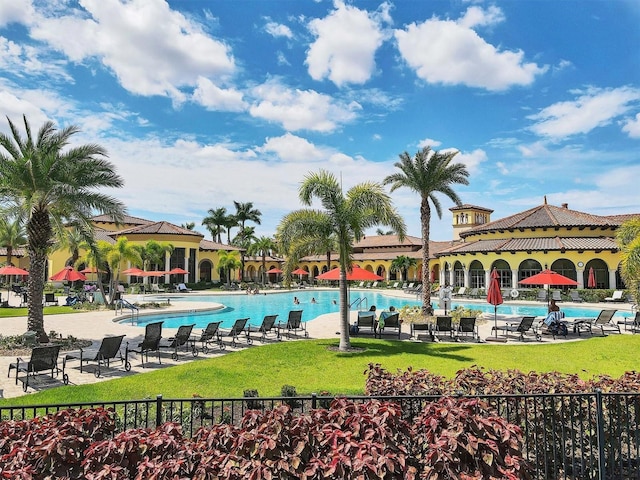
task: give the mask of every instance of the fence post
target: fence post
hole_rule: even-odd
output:
[[[596,415],[597,413],[596,423],[598,443],[598,469],[599,471],[598,480],[606,480],[606,469],[605,446],[604,423],[604,418],[602,400],[603,400],[602,393],[602,389],[595,389],[596,407]]]
[[[317,407],[317,392],[316,394],[315,392],[311,394],[311,407],[312,409],[316,409]]]
[[[161,394],[156,396],[156,427],[159,427],[162,423],[162,409],[163,397]]]

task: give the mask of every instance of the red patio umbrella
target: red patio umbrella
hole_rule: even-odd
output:
[[[80,273],[86,274],[105,273],[107,273],[105,271],[97,269],[96,267],[88,267],[81,270],[80,269]]]
[[[275,267],[272,268],[265,273],[270,274],[280,274],[284,272],[282,270]]]
[[[13,275],[24,276],[29,275],[29,272],[18,267],[16,267],[12,265],[5,265],[7,266],[0,267],[0,275],[7,275],[11,276]]]
[[[140,269],[136,267],[132,267],[122,271],[121,273],[126,275],[139,276],[143,273],[143,270]]]
[[[168,272],[162,271],[142,271],[137,275],[145,277],[160,277],[165,275],[169,273]]]
[[[368,270],[362,268],[357,265],[353,265],[351,270],[347,272],[347,280],[364,281],[369,281],[382,280],[382,277]],[[329,271],[319,275],[315,278],[323,280],[340,280],[340,268],[338,267]]]
[[[589,288],[596,288],[596,284],[595,273],[593,269],[593,267],[590,267],[588,275],[588,279],[587,286]]]
[[[500,288],[499,279],[499,275],[495,267],[491,273],[491,278],[489,288],[487,292],[487,302],[494,306],[494,322],[495,340],[499,339],[498,338],[497,317],[497,306],[503,303],[503,299],[502,294]]]
[[[70,266],[66,266],[66,267],[49,278],[50,280],[57,281],[69,281],[71,282],[81,280],[86,282],[86,277],[83,273],[79,272]]]
[[[298,275],[309,275],[309,271],[308,273],[306,270],[299,268],[291,272],[291,274]]]
[[[547,285],[547,300],[549,303],[549,288],[551,285],[558,286],[573,286],[578,285],[576,281],[549,269],[546,269],[541,272],[518,282],[523,285]]]
[[[175,274],[176,275],[184,275],[189,273],[189,272],[179,267],[176,267],[165,273],[167,273],[171,275]]]

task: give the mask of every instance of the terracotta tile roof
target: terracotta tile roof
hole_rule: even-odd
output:
[[[628,214],[610,215],[606,217],[610,219],[615,222],[619,222],[621,224],[629,220],[637,218],[640,218],[640,213],[636,213],[632,214]]]
[[[618,250],[617,244],[613,238],[607,237],[549,237],[545,238],[526,238],[504,239],[482,240],[466,242],[440,252],[437,256],[462,253],[489,252],[499,251],[503,252],[516,251],[542,251],[547,250],[551,251],[568,250]]]
[[[422,241],[420,238],[411,236],[405,236],[404,240],[400,242],[397,235],[377,235],[373,236],[368,236],[362,239],[354,245],[355,249],[377,248],[384,247],[390,247],[388,248],[403,246],[422,246]]]
[[[410,251],[395,251],[390,249],[382,251],[374,251],[354,252],[354,260],[392,260],[401,255],[411,258],[422,259],[422,247],[418,250]],[[430,258],[436,258],[436,254],[442,250],[451,246],[452,242],[450,241],[430,241]],[[326,262],[326,254],[321,255],[315,255],[303,257],[300,261],[315,262]],[[338,259],[338,255],[334,252],[331,257],[334,260]],[[412,237],[412,242],[418,237]],[[419,245],[422,245],[421,240]]]
[[[494,210],[484,207],[474,205],[470,204],[462,204],[462,205],[449,208],[449,210],[453,212],[456,211],[468,209],[472,209],[484,211],[490,213],[492,213]]]
[[[199,250],[206,251],[216,251],[220,250],[231,251],[241,251],[244,249],[237,247],[219,243],[204,239],[202,239],[199,246]]]
[[[94,237],[96,241],[104,241],[110,244],[115,244],[116,242],[114,238],[110,235],[115,232],[107,230],[102,229],[98,227],[94,227]]]
[[[142,225],[118,231],[112,234],[116,236],[135,234],[161,234],[182,235],[204,237],[201,233],[183,228],[165,221],[161,221]]]
[[[548,227],[614,227],[621,224],[610,217],[594,215],[551,205],[545,204],[533,208],[504,218],[475,227],[467,231],[459,233],[464,238],[486,232],[494,231],[535,228]]]
[[[154,223],[154,222],[148,220],[133,216],[125,215],[121,224],[122,225],[142,225]],[[92,221],[96,223],[115,223],[112,216],[106,215],[99,215],[92,217]]]
[[[27,254],[27,249],[22,247],[12,248],[12,256],[15,257],[25,257],[29,254]],[[7,252],[7,248],[5,247],[0,247],[0,256],[5,256],[6,258]]]

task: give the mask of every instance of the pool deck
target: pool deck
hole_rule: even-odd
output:
[[[45,329],[48,333],[53,330],[64,337],[72,335],[78,338],[92,340],[96,350],[104,336],[125,335],[124,341],[135,348],[144,336],[144,329],[117,321],[131,315],[115,316],[113,310],[104,310],[73,314],[49,315],[45,316]],[[70,384],[86,384],[154,370],[182,363],[194,359],[190,353],[180,352],[178,361],[170,359],[170,351],[166,349],[162,355],[162,365],[158,365],[155,355],[149,355],[149,368],[141,368],[139,355],[135,354],[129,355],[132,366],[130,373],[121,368],[119,360],[114,360],[111,368],[103,368],[102,376],[98,379],[93,374],[92,363],[86,368],[84,373],[80,373],[78,360],[72,360],[67,363],[66,372],[69,376]],[[339,338],[339,313],[329,313],[306,323],[310,338]],[[190,302],[189,307],[185,309],[184,304],[171,304],[160,311],[156,309],[143,310],[140,315],[164,312],[186,312],[216,308],[211,302]],[[613,308],[631,314],[631,305],[627,303],[580,303],[562,302],[561,307],[587,308],[597,310]],[[27,321],[26,317],[2,318],[2,335],[18,335],[25,333]],[[10,398],[25,395],[22,389],[22,383],[15,384],[15,377],[9,378],[2,375],[0,385],[0,398]],[[492,329],[494,322],[493,314],[485,314],[485,319],[479,323],[479,337],[483,340],[493,336]],[[555,340],[549,335],[542,336],[542,343],[570,341],[589,338],[588,333],[581,336],[571,335],[566,340],[560,336]],[[382,289],[378,292],[400,298],[416,300],[415,294],[408,294],[401,291]],[[196,359],[210,358],[235,350],[228,346],[223,352],[214,347],[206,354],[200,353]],[[8,372],[10,364],[16,362],[16,357],[0,357],[0,372]],[[517,336],[510,336],[509,345],[538,344],[532,336],[524,342],[518,341]],[[520,317],[498,315],[497,322],[499,326],[509,322],[517,321]],[[541,303],[509,300],[507,305],[541,305]],[[409,337],[409,328],[404,326],[401,339],[409,341],[418,341]],[[59,378],[49,379],[44,387],[63,384]],[[131,303],[143,300],[139,295],[124,295]],[[171,337],[176,330],[167,328],[163,330],[163,338]],[[484,300],[465,299],[465,303],[487,304]],[[198,295],[230,294],[228,292],[198,292]],[[168,294],[163,298],[174,298],[191,294]],[[355,322],[357,311],[351,311],[351,323]],[[19,300],[10,295],[10,302],[19,302]],[[260,341],[254,340],[253,346],[261,345]],[[153,298],[164,297],[154,293]],[[497,345],[503,342],[488,342]],[[282,292],[277,290],[266,294]],[[435,314],[445,314],[442,310]],[[27,394],[35,390],[29,388]],[[242,291],[237,295],[245,295]]]

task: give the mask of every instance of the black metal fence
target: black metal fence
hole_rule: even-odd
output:
[[[597,391],[592,393],[574,394],[479,396],[493,408],[497,414],[522,428],[524,439],[523,454],[536,467],[536,479],[594,479],[603,480],[640,478],[640,393],[604,393]],[[0,407],[0,419],[28,419],[70,408],[85,408],[100,407],[111,408],[117,413],[118,431],[134,428],[152,428],[169,421],[181,423],[185,435],[193,435],[198,428],[221,422],[239,424],[246,411],[252,409],[269,409],[284,403],[289,404],[296,413],[304,413],[316,408],[327,408],[334,397],[312,395],[291,397],[249,397],[225,399],[198,398],[180,399],[165,399],[161,396],[146,400],[9,407]],[[406,419],[411,420],[422,411],[426,403],[438,400],[436,396],[373,397],[349,396],[350,401],[363,402],[373,399],[393,401],[401,405]]]

